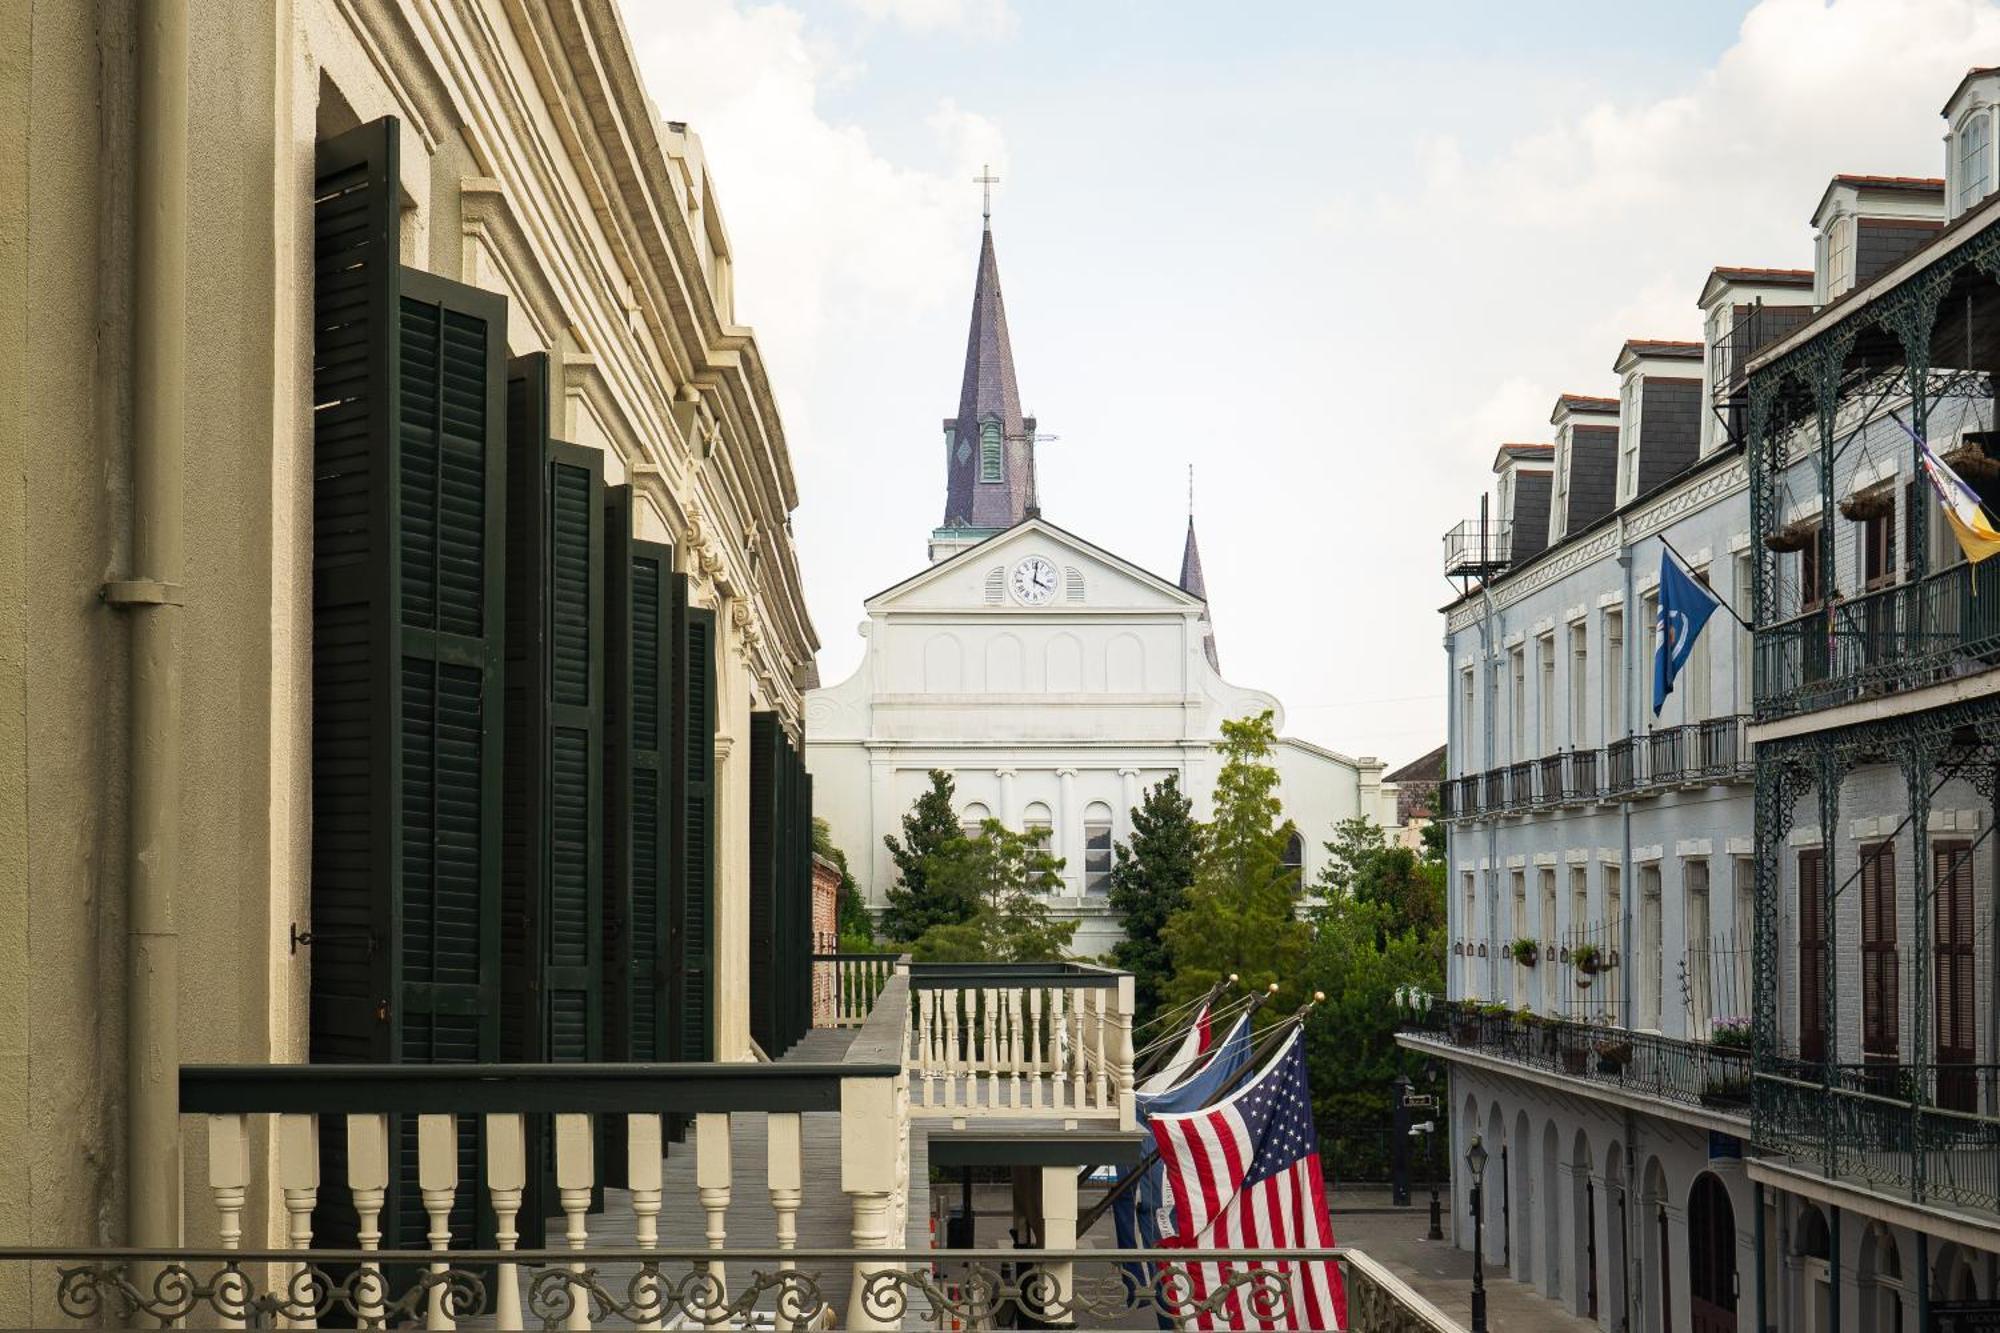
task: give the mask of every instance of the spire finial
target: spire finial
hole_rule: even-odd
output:
[[[1189,522],[1192,525],[1194,497],[1194,467],[1191,462],[1188,466],[1188,487],[1187,510]]]
[[[982,212],[983,228],[990,232],[991,206],[991,185],[998,182],[1000,178],[991,173],[989,164],[982,164],[981,174],[973,178],[974,182],[981,184],[983,200]]]

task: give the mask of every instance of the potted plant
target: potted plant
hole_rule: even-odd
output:
[[[1515,939],[1508,947],[1508,952],[1515,963],[1520,966],[1533,967],[1538,963],[1540,946],[1537,941],[1525,937]]]
[[[1712,1023],[1710,1041],[1716,1047],[1728,1050],[1748,1050],[1751,1045],[1751,1019],[1740,1015],[1716,1018]]]
[[[1593,1048],[1598,1058],[1600,1072],[1616,1076],[1631,1059],[1633,1048],[1630,1038],[1614,1031],[1607,1031],[1605,1035],[1598,1037],[1593,1043]]]
[[[1570,961],[1576,973],[1576,983],[1579,989],[1588,989],[1592,979],[1602,966],[1602,955],[1597,946],[1590,944],[1581,944],[1570,950]]]

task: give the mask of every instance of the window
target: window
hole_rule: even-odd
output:
[[[1825,993],[1826,946],[1823,849],[1809,847],[1799,852],[1797,866],[1798,967],[1796,971],[1799,1057],[1812,1063],[1824,1059],[1826,1030]]]
[[[1895,535],[1895,514],[1893,504],[1887,512],[1875,514],[1862,520],[1859,526],[1862,551],[1864,590],[1871,591],[1895,583],[1897,565]]]
[[[1001,429],[999,423],[989,422],[981,427],[980,482],[995,483],[1004,480]]]
[[[984,592],[985,600],[988,604],[998,605],[1003,603],[1005,590],[1005,566],[995,566],[987,575]]]
[[[1540,1001],[1544,1011],[1555,1012],[1560,998],[1555,985],[1557,970],[1554,954],[1558,938],[1556,872],[1553,867],[1544,867],[1539,871],[1540,907],[1540,927],[1538,933],[1546,957],[1536,971],[1540,979],[1541,994]]]
[[[1713,397],[1715,389],[1728,384],[1730,376],[1730,342],[1732,306],[1726,302],[1717,305],[1710,313],[1706,323],[1705,336],[1707,351],[1707,387]],[[1705,456],[1728,440],[1728,423],[1721,411],[1702,412],[1702,436],[1701,453]]]
[[[1735,857],[1732,862],[1732,902],[1733,920],[1732,933],[1728,942],[1729,981],[1734,999],[1730,1007],[1737,1016],[1747,1016],[1751,1005],[1751,962],[1754,947],[1755,867],[1751,857]]]
[[[1459,769],[1462,773],[1476,771],[1480,766],[1476,759],[1475,734],[1475,695],[1474,672],[1469,667],[1461,671],[1459,755]]]
[[[1292,876],[1292,888],[1295,893],[1302,892],[1304,883],[1303,840],[1300,834],[1293,832],[1288,838],[1283,854],[1282,865]]]
[[[1643,389],[1643,376],[1634,374],[1626,377],[1621,387],[1620,452],[1618,483],[1618,498],[1621,504],[1637,496],[1639,486],[1640,442],[1640,413]]]
[[[1476,1000],[1480,995],[1475,942],[1479,933],[1477,927],[1478,912],[1477,879],[1472,871],[1462,873],[1463,910],[1460,925],[1460,935],[1464,950],[1461,983],[1461,997]]]
[[[1676,687],[1683,700],[1683,719],[1689,723],[1705,719],[1711,714],[1710,644],[1715,637],[1713,633],[1705,632],[1696,636],[1690,648]],[[1697,581],[1704,587],[1709,587],[1708,570],[1704,568],[1692,571]],[[1719,622],[1726,618],[1722,613],[1711,616],[1708,628],[1720,629]]]
[[[1854,284],[1854,221],[1846,217],[1838,217],[1826,228],[1827,299],[1831,300],[1843,294]]]
[[[1084,889],[1087,894],[1106,894],[1108,890],[1113,859],[1112,844],[1112,811],[1108,804],[1094,802],[1087,806],[1084,815]]]
[[[1509,651],[1509,661],[1511,690],[1510,699],[1510,743],[1509,754],[1512,760],[1517,762],[1523,758],[1527,741],[1526,724],[1526,705],[1525,656],[1524,649],[1517,647]]]
[[[1983,109],[1976,112],[1960,126],[1957,136],[1957,211],[1961,213],[1986,196],[1991,185],[1989,159],[1990,131],[1989,112]]]
[[[1570,867],[1570,908],[1569,931],[1573,934],[1586,928],[1590,918],[1587,865],[1577,864]]]
[[[1566,424],[1557,435],[1552,499],[1548,537],[1548,544],[1553,545],[1565,535],[1569,488],[1569,471],[1571,452],[1571,436],[1569,428]]]
[[[1731,627],[1726,630],[1731,636],[1734,658],[1735,697],[1733,701],[1733,711],[1739,713],[1751,712],[1753,686],[1752,667],[1754,653],[1749,633],[1731,620]],[[1752,556],[1746,552],[1736,555],[1732,561],[1734,570],[1733,589],[1738,613],[1748,618],[1752,615],[1753,599],[1753,579]]]
[[[1025,809],[1023,823],[1023,832],[1028,835],[1031,844],[1036,851],[1053,854],[1053,823],[1049,806],[1039,802],[1032,802]]]
[[[1705,860],[1688,860],[1683,865],[1684,908],[1683,913],[1689,1012],[1689,1036],[1696,1040],[1707,1040],[1710,1035],[1710,1025],[1716,1011],[1713,941],[1711,935],[1709,868]]]
[[[1624,620],[1622,611],[1613,609],[1605,612],[1606,658],[1603,680],[1606,699],[1606,742],[1622,737],[1626,730],[1625,716],[1624,651]]]
[[[978,802],[972,802],[966,806],[961,816],[961,832],[968,838],[976,838],[981,836],[984,822],[991,816],[986,806]]]
[[[1899,988],[1896,913],[1896,872],[1893,842],[1862,845],[1859,851],[1861,887],[1862,1043],[1864,1061],[1894,1063],[1899,1049],[1898,1008]]]
[[[1529,927],[1529,921],[1525,871],[1515,869],[1512,873],[1511,917],[1508,931],[1502,943],[1502,949],[1510,946],[1513,940],[1523,936]],[[1511,969],[1514,977],[1513,1004],[1517,1009],[1529,1007],[1528,979],[1532,969],[1516,964]]]
[[[1605,943],[1600,947],[1607,955],[1621,951],[1622,931],[1622,869],[1620,865],[1607,863],[1604,867],[1605,883],[1605,912],[1604,931]],[[1615,980],[1602,990],[1608,1019],[1615,1024],[1623,1023],[1621,987]]]
[[[1065,573],[1066,601],[1073,603],[1079,603],[1085,601],[1085,579],[1082,571],[1075,566],[1066,566]]]
[[[944,432],[949,465],[963,464],[970,458],[970,446],[964,442],[957,441],[955,427],[946,425]]]
[[[1819,531],[1816,530],[1809,541],[1798,553],[1797,583],[1799,591],[1799,609],[1802,614],[1819,608],[1823,595],[1823,574]]]
[[[1641,673],[1641,726],[1646,725],[1645,719],[1652,716],[1651,703],[1653,688],[1653,676],[1658,645],[1658,608],[1657,593],[1648,593],[1642,599],[1641,648],[1636,665]]]
[[[1569,723],[1569,745],[1573,748],[1583,748],[1588,735],[1587,712],[1588,655],[1587,644],[1587,627],[1582,621],[1570,626]]]
[[[1557,747],[1556,725],[1555,636],[1551,633],[1537,639],[1538,690],[1537,699],[1537,728],[1539,739],[1538,753],[1542,755],[1553,754]]]
[[[1638,1013],[1638,1025],[1641,1029],[1658,1031],[1661,1024],[1663,970],[1662,910],[1660,872],[1657,863],[1640,867],[1639,880],[1641,900],[1638,938],[1635,945],[1637,973],[1635,1001]]]

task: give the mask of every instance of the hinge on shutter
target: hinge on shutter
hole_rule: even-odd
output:
[[[101,601],[110,606],[117,607],[156,605],[183,606],[183,585],[152,579],[111,580],[101,586],[99,595]]]
[[[295,955],[301,945],[311,946],[316,943],[338,944],[359,942],[365,945],[367,955],[372,957],[375,946],[375,932],[370,928],[324,929],[316,931],[300,931],[296,922],[290,924],[290,953]]]

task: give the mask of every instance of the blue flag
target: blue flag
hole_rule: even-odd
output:
[[[1657,603],[1656,635],[1658,643],[1654,664],[1653,713],[1657,718],[1703,627],[1720,604],[1715,594],[1685,571],[1669,550],[1663,548]]]

